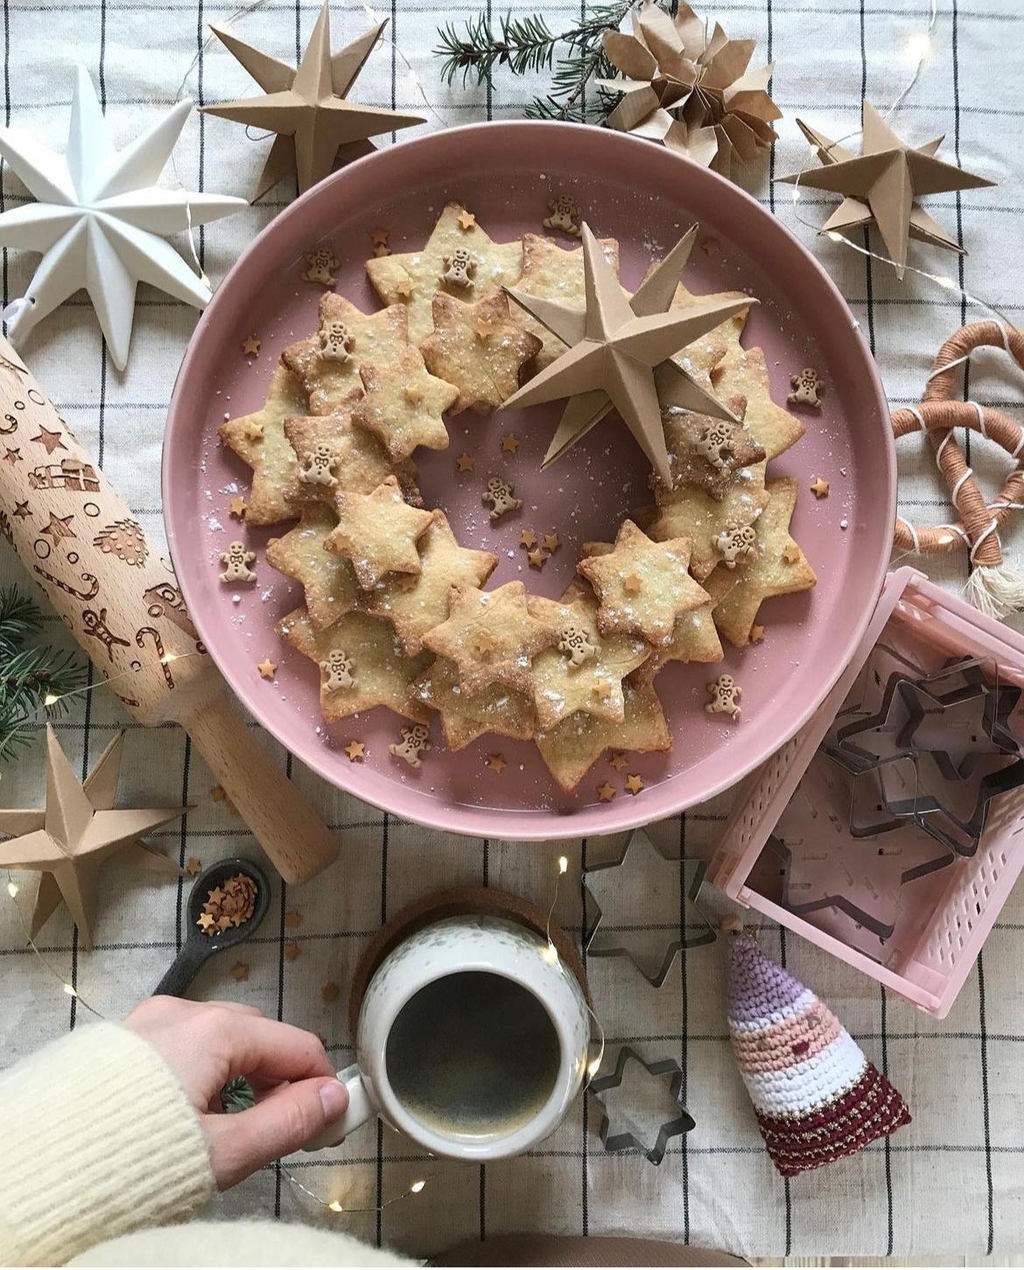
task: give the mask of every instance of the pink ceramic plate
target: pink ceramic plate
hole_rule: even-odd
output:
[[[658,146],[598,128],[540,123],[491,123],[441,132],[376,153],[320,184],[282,213],[250,246],[224,280],[196,330],[176,382],[165,438],[163,488],[168,537],[178,577],[201,637],[237,694],[260,723],[323,778],[392,813],[446,830],[514,840],[613,832],[664,817],[720,793],[761,763],[809,719],[856,647],[879,592],[888,557],[895,506],[895,460],[884,396],[872,359],[843,299],[819,265],[767,211],[737,187]],[[792,528],[820,578],[812,593],[772,600],[760,611],[766,640],[743,651],[730,650],[722,667],[671,665],[656,681],[675,739],[670,754],[633,757],[622,774],[601,758],[572,797],[561,793],[531,744],[484,737],[455,756],[435,747],[417,772],[387,755],[401,722],[383,709],[327,727],[318,712],[318,671],[278,639],[273,624],[301,600],[301,589],[272,570],[261,555],[271,531],[245,530],[228,517],[229,499],[248,488],[249,470],[217,441],[221,420],[259,408],[279,350],[316,329],[320,288],[301,281],[304,253],[323,240],[342,262],[336,289],[368,310],[379,306],[363,272],[373,228],[386,227],[396,253],[421,247],[447,199],[463,201],[495,240],[510,240],[539,227],[554,192],[575,196],[594,231],[620,240],[623,282],[631,286],[695,219],[719,250],[694,252],[684,280],[697,293],[742,288],[761,299],[748,321],[743,343],[765,347],[775,400],[785,402],[791,372],[813,365],[829,385],[820,415],[805,415],[808,436],[771,466],[771,474],[796,476],[801,488]],[[490,586],[518,577],[539,594],[558,595],[573,575],[580,542],[611,538],[628,508],[650,501],[642,456],[623,431],[605,423],[544,474],[538,464],[562,408],[559,403],[485,418],[464,414],[450,422],[451,448],[419,457],[420,483],[427,506],[442,506],[464,544],[494,550],[501,559]],[[256,587],[238,590],[219,584],[218,553],[239,536],[260,554]],[[731,671],[743,687],[743,720],[736,725],[705,713],[706,683],[721,671]],[[522,513],[490,525],[480,498],[489,473],[507,474],[525,503]],[[530,569],[517,541],[524,526],[559,532],[563,544],[541,572]],[[342,749],[354,737],[366,743],[367,761],[351,764]],[[251,366],[241,354],[241,342],[255,331],[263,345]],[[275,683],[261,680],[256,665],[268,656],[280,664]],[[454,460],[464,449],[476,456],[476,472],[457,475]],[[819,474],[831,482],[831,496],[816,502],[808,486]],[[634,798],[623,789],[626,772],[639,772],[647,787]],[[599,804],[595,788],[607,779],[619,792],[613,801]],[[499,438],[512,431],[521,441],[517,454],[502,453]],[[484,763],[496,751],[508,764],[499,775]]]

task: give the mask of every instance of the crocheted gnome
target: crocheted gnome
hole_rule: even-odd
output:
[[[768,1153],[781,1175],[790,1176],[831,1163],[908,1124],[912,1119],[899,1093],[874,1066],[830,1010],[809,990],[763,953],[737,924],[731,928],[728,986],[729,1027],[735,1056],[755,1110]]]

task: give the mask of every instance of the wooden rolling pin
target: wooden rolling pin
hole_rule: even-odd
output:
[[[137,721],[150,727],[173,719],[184,728],[236,808],[287,883],[306,882],[336,859],[338,847],[330,832],[246,726],[214,664],[199,641],[171,568],[151,551],[144,534],[125,502],[114,492],[7,341],[0,337],[0,529],[111,688]]]

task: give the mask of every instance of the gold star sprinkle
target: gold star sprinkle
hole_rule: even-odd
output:
[[[528,558],[530,567],[541,569],[549,556],[539,547],[528,552]]]
[[[475,460],[469,453],[464,453],[456,459],[456,464],[458,472],[471,472],[474,470]]]
[[[287,928],[292,929],[300,927],[303,923],[303,915],[296,911],[290,911],[285,913],[284,923]]]
[[[519,545],[526,548],[531,549],[537,545],[538,540],[534,531],[530,528],[526,528],[521,533]]]
[[[274,680],[276,673],[277,665],[268,658],[258,665],[258,669],[261,677],[266,680]]]
[[[231,976],[237,981],[244,981],[248,979],[249,975],[249,967],[245,962],[238,961],[232,967],[230,971]]]
[[[382,228],[376,228],[370,232],[371,242],[373,246],[387,245],[389,242],[389,231]]]
[[[290,961],[294,961],[300,954],[300,946],[295,942],[284,945],[283,950],[285,956]]]
[[[201,868],[201,861],[195,857],[190,857],[187,862],[184,868],[184,872],[189,876],[194,876],[200,872]]]
[[[625,768],[627,764],[627,760],[622,752],[617,752],[609,756],[608,762],[614,768],[619,771]]]
[[[828,481],[818,476],[812,483],[810,487],[816,498],[820,500],[828,496],[830,487]]]
[[[242,347],[243,355],[248,356],[258,356],[261,345],[261,341],[253,335],[243,341]]]
[[[415,406],[420,404],[424,398],[424,389],[418,385],[412,384],[405,387],[403,391],[403,395],[406,401],[411,405]]]
[[[501,438],[501,448],[503,452],[512,453],[516,453],[519,446],[518,438],[513,434],[507,434]]]
[[[705,237],[700,244],[700,248],[708,257],[718,255],[720,247],[719,241],[713,237]]]
[[[629,774],[625,783],[625,787],[629,793],[635,796],[644,788],[644,783],[639,774]]]
[[[458,215],[458,224],[463,231],[468,231],[476,226],[475,215],[464,208]]]
[[[597,787],[597,794],[601,802],[610,802],[615,796],[616,790],[606,781]]]
[[[790,542],[783,548],[782,555],[783,561],[787,564],[795,564],[801,559],[802,555],[800,548],[797,544]]]
[[[622,578],[622,586],[624,591],[630,595],[637,595],[641,591],[642,585],[640,577],[635,573],[631,573]]]
[[[215,925],[213,916],[209,913],[204,912],[199,915],[197,920],[197,924],[204,932],[209,930]]]
[[[240,519],[244,518],[247,509],[247,505],[242,495],[238,495],[230,501],[229,507],[231,516]]]
[[[359,761],[363,759],[365,755],[365,747],[364,743],[353,740],[345,747],[345,752],[352,762]]]
[[[543,543],[544,547],[549,553],[553,553],[560,547],[561,543],[559,538],[556,532],[552,532],[544,534]]]
[[[263,439],[264,427],[263,423],[251,420],[244,426],[244,432],[248,440],[253,440]]]
[[[413,291],[412,281],[407,278],[401,278],[393,284],[393,290],[396,295],[404,299],[408,299],[412,295]]]
[[[226,792],[221,785],[217,785],[211,788],[210,793],[211,799],[216,802],[223,802],[227,800]]]
[[[612,683],[609,679],[602,677],[595,682],[591,689],[591,694],[600,699],[606,699],[610,694],[613,687]]]
[[[385,244],[379,244],[373,247],[372,251],[374,258],[379,258],[386,257],[391,255],[391,250],[389,246]]]
[[[507,766],[507,762],[501,753],[489,755],[485,761],[485,765],[495,772],[500,774],[503,769]]]
[[[491,636],[485,631],[479,631],[475,637],[472,644],[473,650],[479,657],[485,657],[494,651],[494,642]]]
[[[751,627],[750,634],[750,641],[753,643],[759,643],[764,640],[765,632],[765,626],[756,624]]]
[[[334,1002],[340,995],[340,987],[332,981],[325,984],[321,991],[322,1000],[328,1004]]]

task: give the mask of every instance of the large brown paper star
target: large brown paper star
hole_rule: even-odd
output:
[[[0,811],[0,832],[20,835],[0,845],[0,868],[36,870],[42,874],[30,926],[33,938],[63,899],[67,904],[86,950],[92,948],[98,874],[103,863],[110,858],[118,865],[141,868],[179,876],[178,866],[163,856],[146,848],[139,840],[140,836],[183,815],[187,808],[113,810],[123,750],[123,734],[114,739],[83,784],[76,779],[51,727],[47,726],[47,788],[45,809]]]
[[[855,156],[798,120],[798,125],[817,150],[823,167],[779,178],[782,182],[845,194],[844,202],[822,227],[820,233],[841,233],[874,222],[877,226],[900,278],[904,276],[910,237],[959,252],[962,248],[915,201],[924,195],[991,186],[995,183],[933,157],[943,138],[935,139],[918,148],[911,148],[894,134],[876,108],[865,100],[863,107],[861,156]]]
[[[227,28],[214,25],[211,29],[262,88],[265,95],[201,107],[207,113],[278,134],[260,176],[252,199],[258,199],[292,171],[297,173],[300,194],[331,173],[336,161],[348,162],[374,150],[370,137],[425,122],[422,118],[386,109],[354,104],[344,98],[379,39],[387,22],[381,22],[332,57],[330,50],[330,27],[328,5],[325,1],[297,70],[238,40]]]
[[[570,400],[541,466],[546,467],[583,436],[614,406],[664,482],[671,483],[656,369],[664,363],[666,369],[659,373],[671,391],[671,404],[732,420],[730,412],[701,388],[670,358],[686,346],[756,300],[711,301],[682,310],[670,308],[677,281],[691,247],[694,231],[689,232],[629,300],[624,293],[597,240],[585,223],[582,227],[586,300],[584,311],[506,287],[509,296],[569,346],[566,352],[505,401],[504,408],[537,404],[568,396]]]

